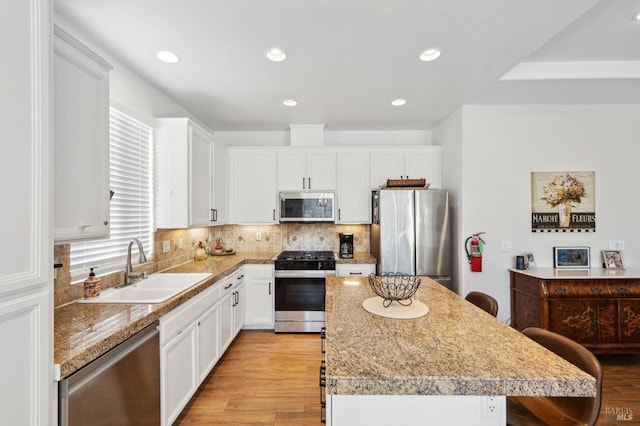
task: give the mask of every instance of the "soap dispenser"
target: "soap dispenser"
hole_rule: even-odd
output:
[[[89,276],[84,282],[84,298],[91,298],[100,296],[101,286],[101,279],[96,277],[93,269],[97,267],[91,267]]]

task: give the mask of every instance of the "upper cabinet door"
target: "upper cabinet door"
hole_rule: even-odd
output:
[[[212,135],[204,128],[186,117],[157,119],[157,224],[158,228],[184,228],[214,224],[214,141]]]
[[[318,150],[314,151],[302,150],[289,150],[287,151],[279,151],[277,155],[278,171],[278,190],[282,191],[291,190],[322,190],[335,191],[336,187],[336,155],[334,150]]]
[[[343,224],[354,224],[371,223],[370,157],[369,152],[365,150],[358,150],[354,151],[338,151],[338,166],[337,215],[336,222]]]
[[[332,191],[336,190],[336,152],[328,149],[323,151],[312,151],[307,154],[307,174],[308,180],[307,185],[307,189],[316,190],[323,190]]]
[[[278,188],[280,191],[293,190],[302,190],[307,189],[306,162],[306,153],[303,151],[281,151],[277,153],[277,174]]]
[[[277,223],[276,204],[277,200],[276,157],[275,151],[269,150],[235,150],[229,149],[230,177],[229,194],[231,210],[231,222],[237,224]]]
[[[402,179],[405,173],[404,170],[404,152],[400,149],[396,150],[384,149],[371,149],[371,188],[378,188],[387,183],[387,179]]]
[[[430,188],[441,188],[441,150],[440,146],[427,146],[416,149],[409,149],[405,151],[405,174],[407,179],[416,179],[425,178],[427,183],[430,183]]]
[[[214,182],[213,219],[215,225],[220,225],[228,223],[228,154],[226,146],[214,142]]]
[[[189,134],[189,215],[190,219],[187,225],[192,226],[209,225],[214,221],[213,202],[214,195],[213,190],[214,143],[211,136],[198,126],[190,126],[188,130]]]
[[[420,147],[404,147],[396,150],[384,149],[372,149],[371,154],[371,188],[377,188],[386,184],[388,179],[419,179],[424,178],[431,188],[441,188],[441,150],[440,146],[422,146]]]
[[[54,237],[57,242],[64,242],[109,237],[109,73],[111,66],[79,42],[55,26],[54,49]]]

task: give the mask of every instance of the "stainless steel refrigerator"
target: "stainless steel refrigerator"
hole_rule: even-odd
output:
[[[451,290],[451,253],[448,190],[438,189],[381,189],[372,192],[372,200],[371,253],[377,258],[377,273],[389,272],[431,277]]]

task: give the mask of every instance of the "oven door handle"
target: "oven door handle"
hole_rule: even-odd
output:
[[[275,278],[322,278],[330,276],[335,276],[336,274],[335,270],[275,270]]]

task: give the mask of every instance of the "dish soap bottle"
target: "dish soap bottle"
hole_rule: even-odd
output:
[[[89,276],[84,282],[84,298],[91,298],[100,296],[101,286],[101,279],[96,277],[93,271],[95,267],[91,267]]]

